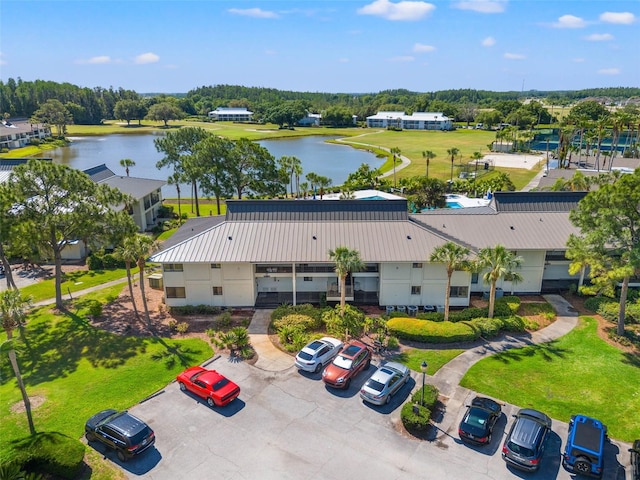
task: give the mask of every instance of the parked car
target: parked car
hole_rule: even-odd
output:
[[[323,381],[328,385],[337,388],[348,388],[352,378],[356,376],[360,371],[369,369],[372,355],[371,349],[366,345],[360,341],[354,340],[347,344],[344,348],[324,370],[322,376]]]
[[[490,443],[494,426],[501,415],[501,407],[499,403],[489,398],[481,397],[475,397],[467,408],[467,410],[459,426],[458,432],[461,440],[476,444],[483,445]]]
[[[630,452],[631,466],[631,480],[640,480],[640,439],[634,441],[632,448],[628,451]]]
[[[517,414],[503,445],[502,452],[502,457],[507,464],[519,469],[527,471],[536,471],[539,467],[543,454],[545,441],[549,432],[551,431],[551,419],[545,414],[536,410],[530,409],[521,409]]]
[[[120,461],[124,462],[133,457],[140,454],[152,446],[155,442],[155,432],[143,421],[125,411],[120,411],[109,409],[99,412],[88,419],[85,425],[85,436],[88,442],[97,441],[116,451],[117,456]]]
[[[599,420],[582,415],[573,415],[569,423],[567,441],[562,461],[563,466],[567,471],[597,478],[601,478],[603,473],[604,453],[605,443],[607,439],[607,428]]]
[[[225,406],[239,396],[240,392],[239,386],[219,373],[215,370],[208,370],[199,366],[195,366],[189,368],[177,376],[177,381],[181,390],[191,392],[200,397],[206,400],[210,407]]]
[[[360,391],[360,397],[365,401],[377,405],[385,404],[390,402],[392,396],[407,382],[410,377],[410,372],[409,368],[402,364],[395,362],[387,362],[378,368],[367,381]]]
[[[340,351],[344,345],[342,341],[331,337],[325,337],[314,340],[301,349],[295,358],[295,365],[298,369],[310,372],[319,372],[326,365],[331,362]]]

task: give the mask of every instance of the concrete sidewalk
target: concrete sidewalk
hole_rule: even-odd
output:
[[[287,370],[294,367],[294,358],[275,347],[269,338],[268,333],[268,328],[270,323],[272,310],[268,309],[261,309],[255,311],[251,322],[248,329],[251,344],[258,355],[258,359],[254,365],[255,367],[265,371],[276,372]]]

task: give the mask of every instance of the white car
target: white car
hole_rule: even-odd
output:
[[[295,364],[298,369],[310,372],[320,372],[324,366],[331,362],[343,347],[343,342],[337,339],[330,337],[324,337],[313,341],[308,344],[296,355]]]
[[[408,380],[410,376],[410,372],[409,368],[402,364],[395,362],[387,362],[378,368],[378,369],[367,381],[360,391],[360,397],[365,401],[377,405],[382,405],[390,402],[391,398]]]

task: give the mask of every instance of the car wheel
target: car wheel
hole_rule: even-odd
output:
[[[591,465],[589,461],[584,457],[578,457],[574,463],[574,467],[577,472],[584,474],[590,473],[591,471]]]
[[[365,371],[369,369],[371,362],[370,358],[365,365],[364,368]]]
[[[215,403],[213,399],[210,397],[207,398],[207,403],[211,408],[215,407]]]
[[[492,440],[492,436],[490,433],[487,438],[487,444],[490,444]]]
[[[320,361],[316,367],[314,371],[315,373],[319,373],[322,369],[323,365]]]
[[[96,441],[96,437],[94,433],[90,432],[86,432],[85,435],[86,438],[88,442],[92,442]]]
[[[351,381],[351,379],[349,379],[345,382],[344,387],[346,389],[348,389],[350,385]]]
[[[117,456],[120,461],[122,462],[126,462],[127,460],[127,458],[125,454],[120,450],[117,451]]]
[[[385,402],[385,404],[389,404],[391,400],[391,394],[389,394],[386,399]]]
[[[184,383],[180,382],[179,381],[179,386],[181,391],[186,391],[186,387]]]

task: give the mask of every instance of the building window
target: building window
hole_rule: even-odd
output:
[[[303,277],[303,281],[307,282],[311,282],[313,281],[313,277]]]
[[[223,287],[221,286],[214,286],[213,289],[213,295],[216,296],[222,296],[223,294]]]
[[[169,298],[186,298],[186,296],[185,287],[166,287],[166,297]]]
[[[164,264],[163,267],[164,272],[182,272],[183,270],[183,264]]]
[[[211,269],[219,269],[221,268],[221,264],[217,263],[212,263],[211,265]]]
[[[423,266],[423,264],[421,263],[413,263],[412,266],[412,268],[422,268]]]
[[[464,286],[454,286],[450,287],[450,297],[453,298],[467,298],[468,296],[468,287]]]
[[[421,293],[421,286],[412,286],[411,289],[411,295],[420,295]]]
[[[479,273],[472,273],[471,276],[471,284],[478,284],[479,280]]]

